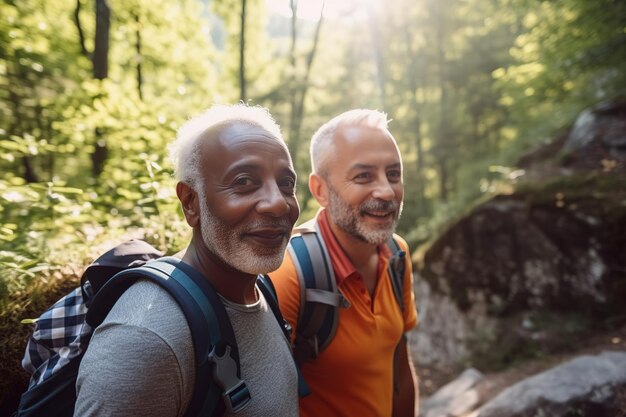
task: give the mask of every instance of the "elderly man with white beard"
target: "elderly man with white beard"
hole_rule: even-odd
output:
[[[291,356],[289,343],[256,282],[258,274],[264,274],[279,267],[293,226],[300,214],[295,192],[296,176],[290,156],[278,126],[264,108],[241,105],[215,106],[182,126],[172,147],[178,182],[176,189],[186,221],[193,230],[191,241],[182,255],[182,262],[199,272],[216,290],[230,319],[237,343],[241,373],[251,393],[251,401],[236,416],[298,416],[297,370]],[[193,393],[195,374],[194,350],[189,327],[179,306],[167,292],[152,282],[138,281],[121,296],[101,326],[96,329],[81,365],[78,377],[75,416],[185,416]]]
[[[412,288],[411,264],[406,241],[393,233],[401,212],[403,197],[403,180],[402,163],[397,145],[389,130],[386,114],[377,111],[356,109],[343,113],[321,126],[311,139],[311,172],[309,179],[309,189],[322,208],[313,221],[306,224],[301,233],[315,233],[327,257],[317,255],[303,256],[306,262],[300,263],[299,253],[303,236],[294,235],[281,268],[270,275],[276,287],[283,316],[292,324],[294,351],[311,394],[300,399],[300,412],[303,417],[326,416],[342,417],[355,416],[381,417],[396,416],[414,416],[416,412],[416,379],[404,334],[418,324]],[[302,305],[330,303],[327,292],[323,302],[319,289],[308,286],[314,281],[320,282],[319,271],[327,270],[329,260],[334,274],[328,273],[321,282],[334,279],[337,293],[338,324],[333,339],[319,348],[319,331],[314,338],[311,322],[324,323],[327,328],[328,316]],[[402,261],[404,273],[396,274],[388,268],[392,254],[386,243],[393,237],[397,249],[407,255]],[[305,269],[315,271],[315,280],[302,279]],[[390,277],[392,273],[402,280],[395,287]]]

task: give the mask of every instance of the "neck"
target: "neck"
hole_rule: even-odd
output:
[[[346,254],[357,270],[362,270],[365,266],[370,265],[373,256],[377,256],[378,254],[377,245],[365,242],[349,234],[329,220],[329,224],[332,231],[343,250]]]
[[[255,289],[255,285],[257,276],[239,271],[224,262],[217,256],[208,250],[203,240],[199,231],[194,230],[193,237],[182,258],[182,260],[192,266],[206,278],[220,295],[232,302],[240,304],[252,304],[258,300],[258,296]]]

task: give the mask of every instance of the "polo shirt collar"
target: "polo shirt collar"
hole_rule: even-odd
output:
[[[359,273],[346,254],[335,236],[330,226],[326,209],[321,209],[317,215],[317,223],[331,260],[335,274],[337,285],[340,286],[346,278],[359,276]],[[379,264],[378,267],[379,273],[392,254],[386,244],[378,245]]]

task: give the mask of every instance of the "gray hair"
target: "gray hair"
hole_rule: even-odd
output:
[[[284,140],[279,127],[266,108],[239,103],[234,105],[215,105],[202,113],[192,118],[181,126],[173,143],[169,146],[170,156],[175,168],[176,179],[189,184],[196,192],[203,182],[199,165],[200,161],[200,153],[198,149],[202,141],[206,139],[205,133],[216,128],[221,128],[240,123],[257,126],[265,130],[284,144]]]
[[[326,155],[325,151],[330,147],[334,136],[339,127],[346,126],[364,126],[382,130],[388,132],[388,125],[389,121],[386,114],[377,110],[361,109],[353,109],[345,112],[335,117],[320,127],[315,133],[312,138],[310,146],[311,168],[313,173],[324,175],[325,168],[323,165]]]

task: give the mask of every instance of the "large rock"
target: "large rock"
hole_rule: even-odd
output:
[[[422,364],[448,366],[469,363],[483,370],[500,369],[520,359],[569,348],[581,337],[604,326],[623,323],[626,315],[626,178],[622,156],[626,137],[626,104],[616,101],[584,112],[575,126],[558,140],[559,150],[553,144],[549,152],[537,152],[526,160],[526,170],[532,171],[540,159],[544,168],[551,154],[554,160],[550,163],[561,166],[547,180],[521,183],[510,195],[499,195],[476,207],[449,227],[426,251],[416,278],[416,291],[421,319],[420,329],[410,339],[412,351]]]
[[[541,416],[558,417],[581,416],[606,417],[623,416],[622,401],[626,393],[626,352],[605,352],[597,356],[583,356],[537,375],[526,379],[508,388],[483,406],[472,416],[481,417],[530,417]]]
[[[626,172],[626,98],[618,98],[611,101],[601,103],[580,113],[572,127],[546,144],[542,144],[530,150],[520,157],[518,166],[527,170],[527,174],[532,177],[537,177],[538,173],[542,175],[558,173],[565,174],[574,171],[582,171],[595,170],[607,172]]]
[[[617,99],[610,102],[602,103],[592,108],[584,110],[578,117],[565,143],[563,151],[570,155],[568,163],[581,165],[588,168],[594,168],[593,164],[610,159],[616,161],[623,170],[626,157],[626,99]]]
[[[517,354],[532,354],[540,344],[570,343],[568,335],[583,332],[607,319],[626,316],[626,177],[594,175],[556,181],[538,190],[528,188],[507,196],[499,196],[478,207],[455,224],[431,246],[424,256],[424,265],[417,280],[418,303],[422,319],[419,331],[412,341],[412,348],[423,363],[459,363],[470,357],[504,363],[514,360]]]
[[[464,371],[458,378],[442,387],[434,394],[420,403],[420,417],[456,417],[463,416],[474,409],[478,405],[480,398],[478,391],[476,389],[477,384],[483,379],[483,375],[475,369],[471,368]]]

